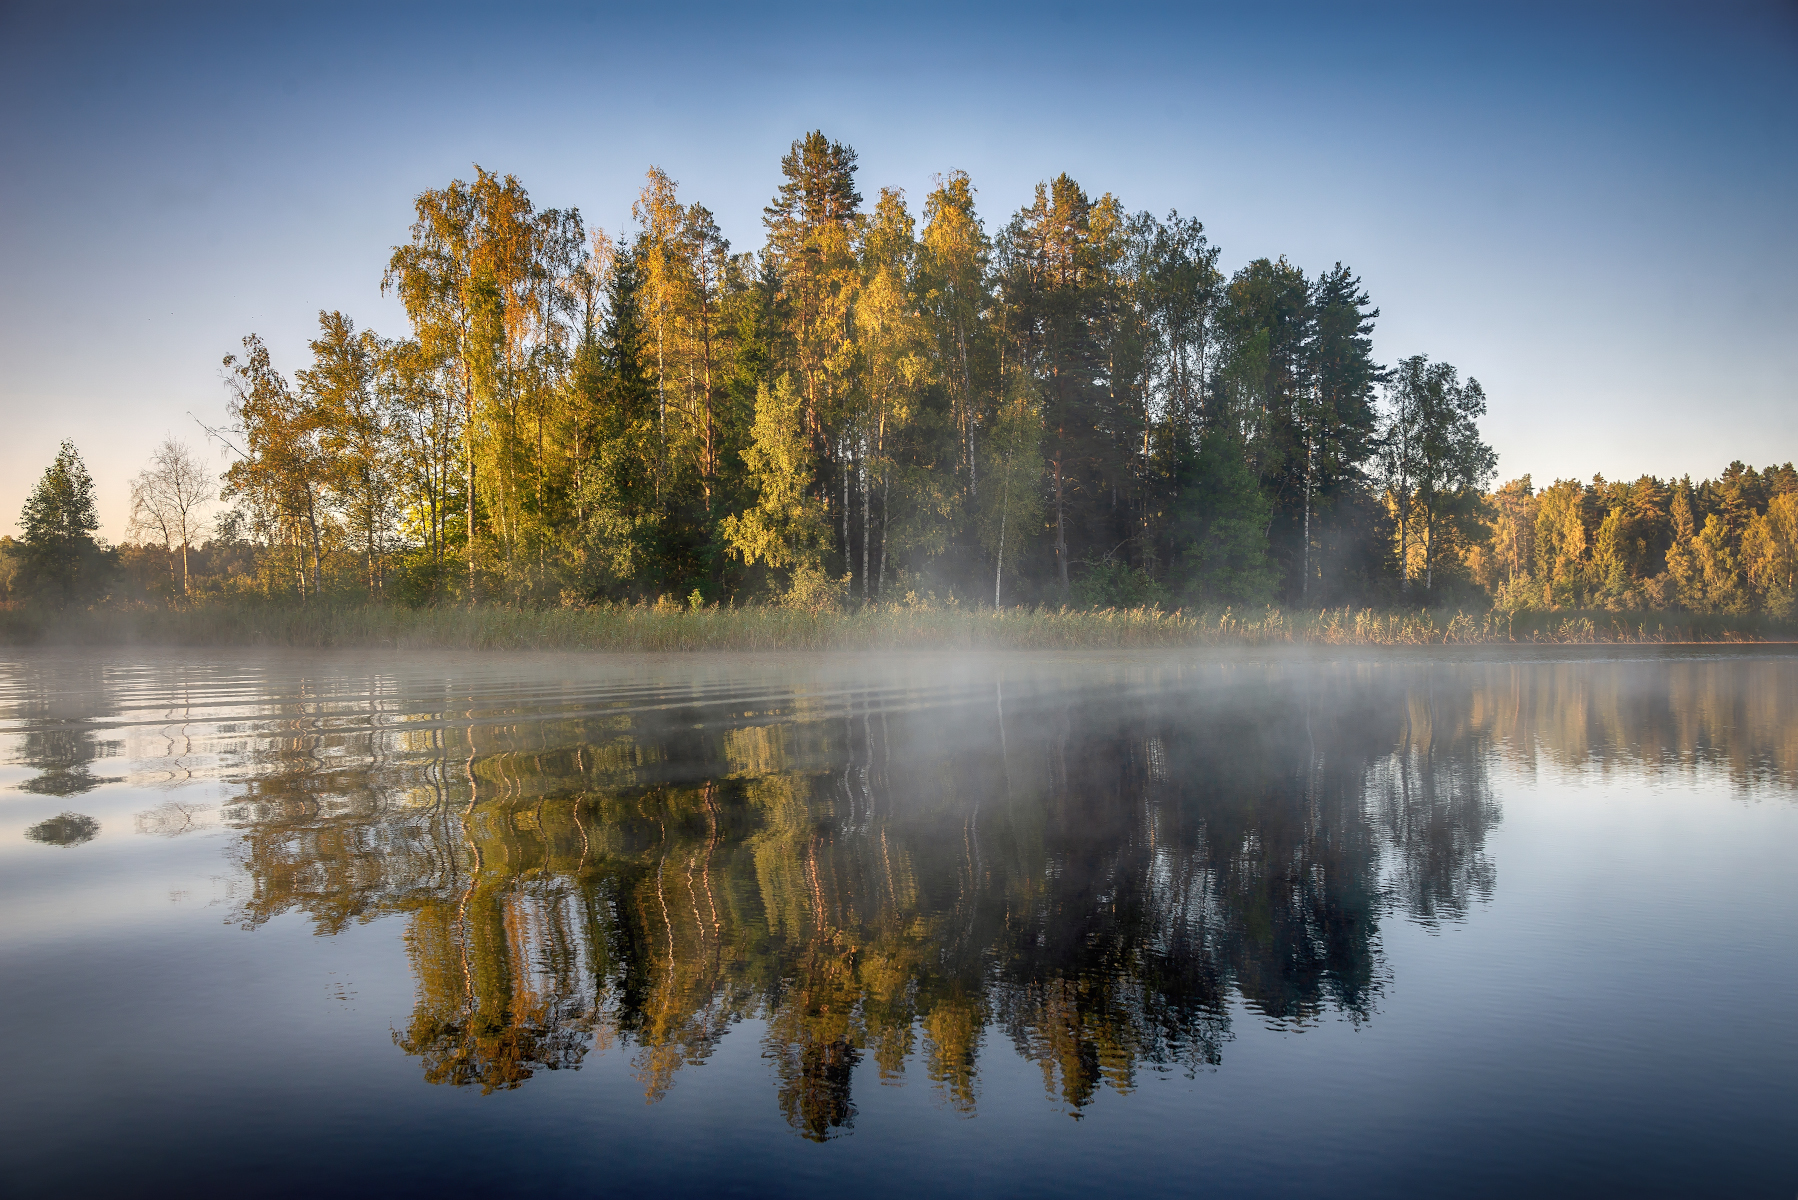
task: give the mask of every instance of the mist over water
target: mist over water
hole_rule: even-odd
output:
[[[17,653],[0,663],[0,951],[11,1063],[4,1173],[30,1195],[178,1179],[204,1189],[254,1177],[258,1191],[616,1186],[776,1194],[842,1182],[886,1195],[936,1186],[1059,1195],[1099,1191],[1384,1194],[1397,1190],[1783,1194],[1798,1171],[1791,864],[1798,842],[1798,656],[1657,650],[1616,657],[1241,654],[682,657]]]

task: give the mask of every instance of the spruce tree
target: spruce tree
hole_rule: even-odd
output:
[[[1242,441],[1230,426],[1220,422],[1204,432],[1198,453],[1185,456],[1178,471],[1179,498],[1174,506],[1173,539],[1178,557],[1177,573],[1183,601],[1204,604],[1264,604],[1271,601],[1276,574],[1268,553],[1266,530],[1272,507],[1246,459]]]
[[[1313,378],[1307,404],[1303,405],[1304,505],[1300,529],[1300,579],[1296,600],[1313,600],[1312,583],[1320,580],[1321,544],[1336,528],[1335,512],[1358,491],[1364,481],[1362,471],[1377,447],[1378,425],[1375,390],[1385,373],[1373,360],[1371,335],[1378,313],[1354,273],[1338,262],[1332,270],[1321,272],[1312,288],[1311,341],[1308,367]]]
[[[93,482],[73,443],[64,439],[54,462],[50,465],[24,505],[20,519],[27,572],[38,591],[59,607],[66,604],[99,583],[100,550],[92,535],[99,525],[93,494]]]

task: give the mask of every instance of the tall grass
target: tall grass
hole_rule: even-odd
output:
[[[0,644],[62,644],[457,649],[471,650],[706,651],[969,649],[1111,649],[1135,647],[1298,644],[1364,646],[1524,643],[1569,644],[1792,640],[1798,627],[1764,618],[1654,613],[1518,613],[1368,609],[1220,611],[1137,609],[973,608],[931,604],[873,605],[846,611],[809,611],[767,606],[690,609],[661,605],[602,605],[582,608],[444,607],[260,603],[237,600],[174,608],[127,606],[58,614],[19,607],[0,608]]]

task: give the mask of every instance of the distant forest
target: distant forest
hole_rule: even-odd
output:
[[[960,603],[1140,606],[1467,604],[1791,614],[1798,547],[1798,477],[1790,464],[1758,471],[1734,463],[1716,480],[1558,481],[1538,491],[1527,476],[1491,490],[1496,459],[1477,429],[1487,401],[1480,383],[1423,356],[1376,364],[1370,338],[1378,312],[1354,272],[1340,262],[1311,276],[1284,258],[1258,258],[1227,278],[1199,220],[1134,212],[1061,174],[990,233],[965,172],[938,177],[917,218],[895,187],[864,203],[853,150],[814,131],[783,157],[761,251],[733,254],[709,211],[652,168],[623,237],[586,227],[576,209],[537,209],[518,180],[484,171],[417,196],[416,223],[388,260],[381,287],[403,301],[412,329],[392,340],[323,311],[308,364],[284,376],[254,333],[224,363],[232,424],[206,433],[232,453],[222,481],[172,439],[134,482],[131,540],[77,572],[67,541],[86,518],[51,512],[86,476],[69,446],[27,507],[23,542],[0,547],[0,581],[17,597],[35,588],[136,598],[222,593],[381,599],[404,603],[783,602],[808,606],[954,596]]]

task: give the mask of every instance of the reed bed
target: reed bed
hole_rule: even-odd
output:
[[[770,606],[683,608],[670,603],[547,608],[488,605],[415,608],[364,604],[266,604],[232,600],[178,608],[135,606],[54,613],[20,607],[0,608],[0,644],[59,644],[647,652],[958,649],[1118,649],[1165,646],[1412,646],[1507,644],[1602,644],[1785,641],[1798,635],[1793,623],[1753,617],[1651,613],[1519,613],[1345,608],[1316,611],[1023,608],[991,609],[938,604],[894,604],[816,611]]]

